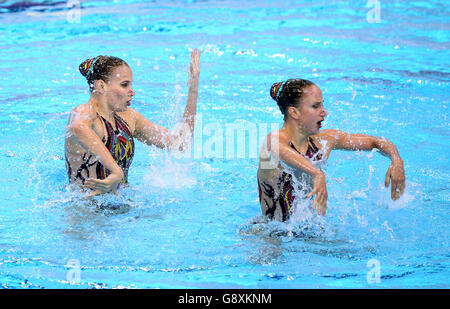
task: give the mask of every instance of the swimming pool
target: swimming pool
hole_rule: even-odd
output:
[[[449,9],[445,1],[380,1],[366,6],[366,2],[328,1],[118,1],[45,2],[25,7],[8,0],[0,8],[1,59],[2,81],[0,88],[1,145],[0,226],[0,282],[4,288],[449,288],[449,279],[449,121]],[[104,197],[103,202],[122,206],[118,209],[99,210],[68,188],[64,160],[64,135],[70,109],[88,100],[88,86],[77,70],[79,62],[99,54],[115,55],[127,61],[133,70],[136,95],[132,106],[154,122],[173,128],[185,105],[189,48],[202,48],[197,127],[192,154],[181,158],[138,143],[129,178],[131,187],[121,190],[122,197]],[[405,196],[393,203],[382,183],[390,161],[377,153],[334,152],[326,167],[329,199],[326,218],[317,218],[299,205],[297,213],[286,223],[264,222],[260,216],[256,178],[258,148],[267,130],[282,123],[282,115],[268,94],[271,83],[292,77],[312,79],[323,91],[328,115],[323,127],[387,137],[395,143],[404,161],[407,179]]]

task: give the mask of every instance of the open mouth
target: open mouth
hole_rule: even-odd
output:
[[[319,121],[317,122],[318,128],[321,128],[322,126],[322,121],[324,120]]]

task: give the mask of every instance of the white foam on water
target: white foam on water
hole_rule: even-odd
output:
[[[170,188],[178,190],[189,188],[194,188],[197,183],[197,180],[195,174],[192,170],[192,165],[185,161],[174,158],[170,156],[166,156],[164,160],[158,160],[150,164],[149,169],[143,177],[142,183],[138,186],[142,189],[149,188]],[[153,160],[149,162],[155,161]]]

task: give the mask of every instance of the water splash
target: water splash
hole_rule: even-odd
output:
[[[177,190],[194,188],[197,183],[197,180],[193,171],[192,162],[182,160],[175,158],[169,154],[165,154],[163,158],[156,159],[150,159],[149,162],[151,162],[142,180],[142,184],[138,185],[139,190],[148,190],[152,191],[156,189],[173,189]]]

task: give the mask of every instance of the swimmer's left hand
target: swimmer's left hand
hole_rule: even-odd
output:
[[[93,178],[89,179],[85,182],[85,186],[93,190],[87,197],[91,197],[102,194],[112,191],[115,195],[118,195],[117,188],[117,186],[118,182],[113,182],[111,183],[108,178],[103,180]]]
[[[314,177],[314,186],[313,191],[308,194],[307,197],[311,197],[316,194],[316,198],[313,204],[313,210],[317,209],[319,216],[321,212],[324,217],[326,213],[327,203],[328,194],[327,193],[325,175],[323,172],[318,172]]]
[[[98,195],[106,193],[98,190],[97,190],[95,191],[94,191],[87,196],[87,198],[88,198]],[[115,195],[119,195],[117,191],[118,190],[114,190],[113,192]]]
[[[389,188],[389,184],[391,181],[391,199],[395,200],[399,199],[404,192],[405,186],[405,174],[402,159],[393,160],[386,174],[385,181],[385,186]]]

